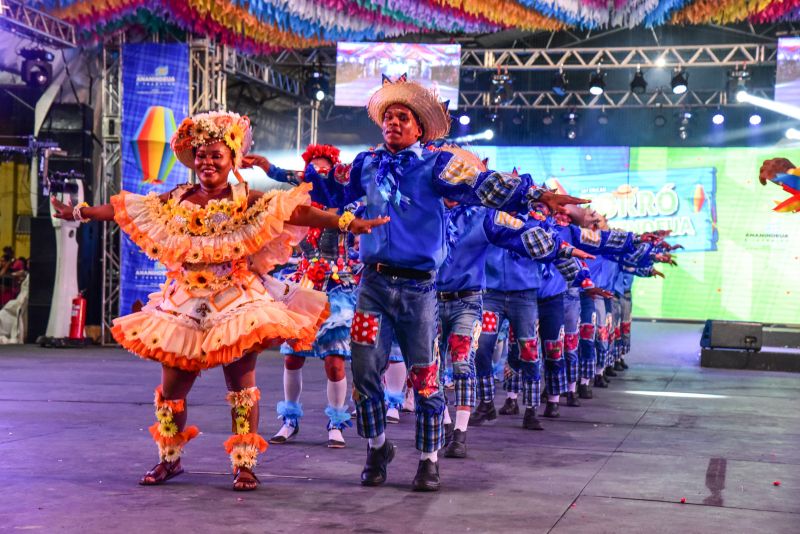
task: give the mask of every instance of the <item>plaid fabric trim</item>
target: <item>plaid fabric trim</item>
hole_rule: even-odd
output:
[[[512,369],[507,368],[507,372],[504,373],[503,387],[504,391],[515,393],[519,393],[521,389],[521,384],[522,380],[521,373]]]
[[[454,376],[454,383],[455,405],[458,406],[468,406],[472,407],[476,405],[476,378],[474,374],[470,375],[466,374],[462,375],[456,373]]]
[[[589,245],[593,247],[600,247],[602,240],[601,234],[599,231],[586,228],[581,228],[580,231],[579,243]]]
[[[476,378],[476,395],[478,400],[485,401],[493,401],[495,397],[495,387],[494,378],[491,376],[481,376]]]
[[[577,258],[569,258],[565,260],[558,260],[554,262],[556,268],[568,283],[570,283],[576,279],[582,268],[580,262]]]
[[[541,380],[526,380],[528,379],[522,381],[522,397],[523,405],[527,408],[535,408],[540,405],[541,389]]]
[[[386,406],[383,399],[377,399],[363,398],[356,402],[356,416],[357,430],[359,435],[364,438],[372,438],[376,437],[385,431],[385,418]]]
[[[521,183],[520,178],[509,173],[494,172],[485,179],[475,191],[484,206],[492,208],[500,208],[509,200]]]
[[[563,360],[545,360],[545,377],[546,387],[548,394],[554,395],[563,393],[567,391],[567,366]]]
[[[480,170],[459,157],[452,157],[439,175],[439,179],[449,184],[454,185],[466,184],[470,186],[474,186],[480,174]]]
[[[613,250],[621,250],[627,242],[628,237],[628,233],[623,231],[615,230],[611,230],[609,237],[606,243],[606,248]]]
[[[431,453],[441,449],[444,445],[444,415],[443,410],[437,413],[427,414],[418,407],[416,411],[416,449],[422,452]]]
[[[555,247],[555,242],[552,236],[548,231],[541,227],[534,227],[524,232],[520,237],[524,246],[533,259],[537,259],[549,255]]]
[[[589,359],[578,358],[578,374],[579,378],[589,379],[594,377],[596,373],[596,361],[594,357],[592,357]]]

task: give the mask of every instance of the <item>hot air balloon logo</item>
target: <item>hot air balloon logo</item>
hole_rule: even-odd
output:
[[[706,199],[705,191],[701,184],[696,184],[692,198],[694,211],[695,213],[699,213],[702,209]]]
[[[150,106],[145,114],[132,141],[133,151],[137,164],[142,172],[144,183],[164,183],[176,161],[174,154],[170,147],[169,142],[177,128],[175,118],[172,110],[162,106]]]

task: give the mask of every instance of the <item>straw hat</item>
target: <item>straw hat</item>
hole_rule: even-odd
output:
[[[367,105],[367,110],[370,117],[377,125],[382,126],[384,113],[389,106],[395,104],[401,104],[412,110],[419,121],[423,131],[421,141],[425,143],[445,136],[450,130],[450,116],[447,110],[447,102],[439,102],[437,95],[417,82],[408,81],[405,74],[392,83],[384,74],[382,87],[372,95]]]
[[[222,111],[216,111],[198,114],[185,118],[171,139],[170,145],[179,161],[187,167],[194,170],[194,152],[198,147],[215,142],[221,141],[232,150],[234,158],[234,169],[238,169],[241,165],[243,157],[248,153],[252,143],[252,131],[249,118],[232,112]]]

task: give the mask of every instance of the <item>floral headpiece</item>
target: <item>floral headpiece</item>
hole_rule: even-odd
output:
[[[313,144],[308,146],[302,156],[306,166],[315,158],[324,158],[329,160],[333,166],[340,162],[339,158],[340,150],[334,146],[330,145],[317,145]]]
[[[190,169],[194,169],[194,152],[198,147],[214,142],[221,141],[232,150],[234,158],[234,169],[238,169],[241,165],[243,157],[248,153],[252,143],[252,132],[249,118],[232,112],[222,111],[202,113],[184,119],[172,138],[170,144],[178,160]]]

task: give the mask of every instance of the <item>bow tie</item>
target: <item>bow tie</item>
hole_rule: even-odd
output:
[[[409,150],[405,150],[395,154],[381,150],[376,153],[375,163],[377,164],[378,169],[375,176],[375,182],[384,201],[390,202],[398,208],[404,208],[410,205],[411,200],[399,192],[399,181],[403,175],[403,167],[418,157],[415,153]]]

